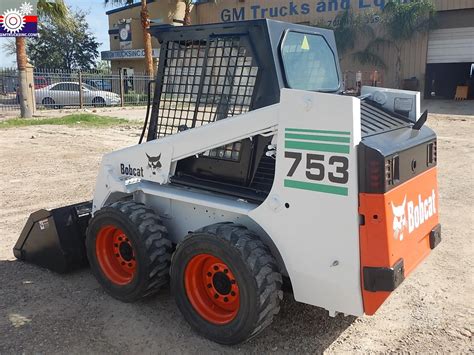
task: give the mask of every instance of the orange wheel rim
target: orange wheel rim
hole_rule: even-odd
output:
[[[239,287],[235,277],[230,268],[221,259],[209,254],[199,254],[191,259],[187,265],[185,271],[185,289],[189,300],[193,307],[200,316],[209,322],[218,325],[224,325],[229,323],[237,316],[240,306],[240,298]]]
[[[131,282],[136,272],[136,264],[135,253],[132,245],[126,234],[120,229],[112,225],[108,225],[101,228],[97,234],[96,243],[96,254],[99,265],[106,277],[112,282],[118,285],[125,285]]]

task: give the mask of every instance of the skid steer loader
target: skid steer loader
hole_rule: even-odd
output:
[[[206,337],[223,344],[236,344],[255,336],[270,324],[279,310],[283,282],[290,284],[295,300],[327,309],[331,314],[372,315],[440,241],[439,202],[437,183],[437,139],[435,133],[424,125],[428,113],[420,114],[420,93],[364,86],[360,98],[344,95],[333,31],[267,20],[179,27],[152,27],[151,33],[158,38],[161,48],[149,123],[145,121],[146,142],[107,154],[102,159],[92,202],[32,214],[14,250],[16,257],[63,272],[88,262],[94,275],[111,296],[128,303],[154,293],[169,282],[178,307],[191,326]]]

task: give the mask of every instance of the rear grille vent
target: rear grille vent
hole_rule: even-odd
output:
[[[372,104],[368,101],[361,101],[361,123],[362,137],[364,137],[389,131],[403,127],[407,127],[410,126],[410,123],[387,112],[379,108]]]

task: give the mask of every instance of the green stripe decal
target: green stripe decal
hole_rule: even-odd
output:
[[[290,180],[284,180],[284,186],[288,188],[292,188],[306,190],[319,192],[338,195],[344,196],[348,196],[348,188],[328,185],[322,184],[305,182]]]
[[[349,154],[351,148],[347,145],[328,144],[320,143],[305,142],[285,140],[285,148],[290,149],[317,151],[325,152],[342,153]]]
[[[315,133],[329,134],[344,135],[349,135],[350,137],[350,132],[344,131],[340,131],[320,130],[314,130],[306,129],[290,128],[286,128],[286,132],[296,132]]]
[[[326,136],[318,135],[298,134],[286,133],[284,138],[291,139],[307,140],[314,141],[336,142],[343,143],[350,143],[350,137],[346,137]]]

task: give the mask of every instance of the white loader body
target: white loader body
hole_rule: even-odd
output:
[[[280,103],[248,113],[107,154],[103,157],[93,202],[93,212],[127,195],[133,195],[133,199],[155,209],[162,218],[172,240],[177,244],[189,232],[213,223],[230,221],[243,224],[258,234],[279,257],[291,281],[295,300],[328,309],[330,313],[339,312],[355,315],[363,314],[360,278],[359,227],[356,147],[360,140],[360,100],[353,97],[283,89]],[[268,197],[260,206],[228,196],[170,185],[169,181],[177,161],[229,143],[261,134],[275,136],[276,148],[276,169],[273,187]],[[285,158],[285,152],[301,153],[302,161],[296,167],[294,158]],[[153,169],[149,164],[149,156],[160,157],[161,168]],[[131,168],[129,175],[134,175],[133,170],[143,172],[143,176],[127,176],[122,173],[124,167]],[[333,137],[345,139],[335,139],[346,143],[333,143]],[[317,176],[317,183],[307,177]],[[288,176],[295,166],[294,173]]]

